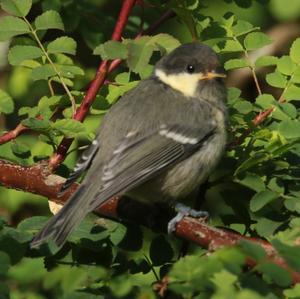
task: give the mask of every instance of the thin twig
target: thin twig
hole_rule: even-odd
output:
[[[30,29],[31,32],[33,36],[43,53],[51,66],[57,75],[62,85],[70,100],[72,105],[73,113],[75,113],[76,109],[76,105],[75,100],[69,89],[64,81],[63,77],[62,77],[60,72],[48,54],[46,50],[40,40],[37,34],[35,29],[31,26],[30,22],[24,17],[23,18],[23,19],[26,23]]]

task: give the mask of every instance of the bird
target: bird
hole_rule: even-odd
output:
[[[227,111],[226,104],[227,94],[224,79],[226,75],[217,55],[212,48],[202,43],[197,41],[181,45],[162,57],[155,65],[151,76],[140,81],[137,86],[126,93],[111,107],[104,117],[95,139],[77,162],[73,172],[62,187],[61,192],[63,192],[86,171],[86,174],[79,188],[57,214],[53,216],[31,241],[31,248],[37,248],[51,239],[59,248],[65,243],[68,237],[86,215],[114,196],[125,195],[148,204],[161,203],[174,204],[182,201],[207,179],[218,163],[224,151],[226,140]]]

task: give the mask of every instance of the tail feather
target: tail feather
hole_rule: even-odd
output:
[[[86,187],[84,186],[80,186],[76,193],[73,195],[59,212],[51,218],[41,231],[36,235],[30,244],[31,248],[36,248],[50,239],[52,239],[58,247],[61,247],[65,242],[67,238],[76,226],[79,225],[82,220],[89,211],[88,206],[88,201],[82,197],[83,192],[85,192]]]

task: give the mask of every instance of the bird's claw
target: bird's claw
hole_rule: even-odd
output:
[[[177,215],[169,221],[168,226],[168,233],[171,234],[176,230],[176,226],[178,222],[182,220],[185,216],[190,216],[194,218],[207,218],[209,217],[209,213],[206,211],[198,211],[191,208],[180,203],[177,203],[175,206],[175,210],[177,211]]]

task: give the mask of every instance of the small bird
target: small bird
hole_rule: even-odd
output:
[[[134,199],[150,204],[161,202],[172,204],[184,199],[190,194],[205,180],[215,167],[223,153],[226,141],[226,102],[227,94],[223,79],[225,75],[216,54],[210,47],[197,42],[193,42],[180,46],[158,61],[150,78],[140,81],[138,85],[123,96],[112,107],[105,116],[95,139],[76,164],[73,174],[67,179],[61,191],[65,190],[85,171],[89,169],[79,188],[64,206],[45,226],[35,237],[31,243],[32,248],[38,247],[51,238],[59,247],[63,245],[69,235],[87,214],[114,196],[125,194]]]

